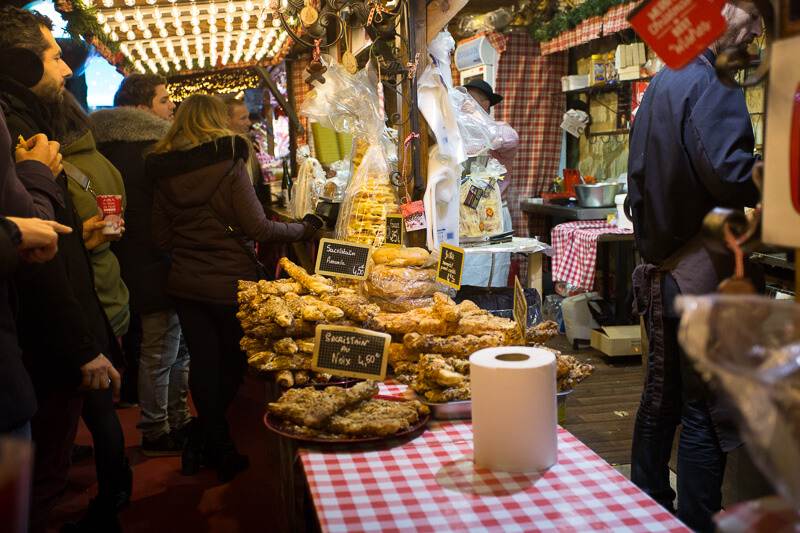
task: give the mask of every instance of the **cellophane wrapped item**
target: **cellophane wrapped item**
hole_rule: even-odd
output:
[[[377,88],[378,76],[371,63],[353,76],[327,56],[322,57],[328,69],[324,76],[327,81],[323,84],[314,81],[314,89],[300,107],[300,114],[317,120],[325,127],[366,140],[369,145],[356,172],[352,176],[341,205],[335,232],[338,239],[379,247],[385,240],[385,218],[387,214],[399,213],[398,194],[389,181],[390,167],[385,150],[381,144],[381,138],[386,128],[381,115]]]
[[[737,409],[739,431],[753,461],[786,501],[800,510],[800,306],[791,301],[782,301],[756,295],[730,295],[717,294],[700,297],[681,296],[676,302],[682,313],[679,340],[700,374],[717,386],[729,403]]]
[[[498,234],[504,232],[501,193],[497,182],[505,172],[505,168],[496,159],[490,159],[486,167],[477,161],[473,161],[469,173],[461,178],[460,195],[460,237],[469,238],[479,238]]]
[[[420,248],[398,248],[382,247],[374,251],[372,255],[373,264],[367,278],[362,284],[362,291],[370,303],[377,304],[384,312],[403,312],[431,306],[434,302],[433,298],[435,293],[448,288],[436,280],[436,263],[427,250]]]
[[[292,188],[292,196],[289,202],[288,209],[291,216],[296,219],[301,219],[308,213],[313,213],[326,179],[326,173],[317,159],[308,157],[300,165],[298,172],[298,177],[295,181]]]

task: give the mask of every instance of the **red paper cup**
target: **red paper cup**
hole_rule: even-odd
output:
[[[102,230],[102,234],[121,234],[122,218],[121,219],[122,208],[121,203],[122,195],[98,195],[97,200],[98,206],[102,214],[102,218],[106,225]]]

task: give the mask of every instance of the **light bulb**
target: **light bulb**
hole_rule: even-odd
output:
[[[173,18],[180,18],[181,14],[181,10],[179,9],[177,5],[173,5],[171,12]]]
[[[280,27],[281,25],[280,19],[276,17],[276,18],[273,19],[272,23],[273,27]]]
[[[135,5],[135,0],[125,0],[124,2],[127,6],[131,7]]]
[[[209,32],[212,34],[216,34],[218,30],[217,29],[216,25],[212,24],[210,25],[209,26]]]
[[[230,33],[231,32],[233,31],[233,27],[232,23],[227,23],[225,27],[226,32]]]
[[[164,28],[162,27],[159,31],[159,33],[160,37],[165,38],[168,36],[168,31]]]
[[[208,9],[208,13],[212,15],[214,15],[218,13],[218,9],[216,5],[213,2],[209,4]]]
[[[232,23],[234,20],[234,18],[232,14],[227,14],[225,17],[226,24],[227,23]]]
[[[257,21],[256,26],[259,29],[264,29],[265,27],[264,21],[263,20],[259,18]]]
[[[248,21],[250,20],[250,16],[249,13],[245,12],[244,11],[241,15],[241,20],[244,21]]]
[[[157,20],[160,20],[162,16],[162,15],[158,7],[155,7],[153,13],[153,18]]]
[[[160,29],[164,29],[165,27],[165,23],[163,19],[160,19],[156,20],[155,26]]]
[[[117,33],[112,31],[109,36],[111,40],[115,42],[118,41],[118,37]]]
[[[122,22],[119,26],[120,30],[123,32],[128,32],[130,28],[129,29],[129,25],[125,22]]]
[[[191,6],[190,11],[191,15],[195,17],[199,16],[200,11],[199,10],[199,9],[195,3],[192,3]]]
[[[229,13],[235,13],[236,9],[236,8],[233,2],[229,0],[226,7],[226,11]]]
[[[242,29],[240,30],[247,31],[249,27],[249,26],[247,22],[242,22],[240,28]]]
[[[114,15],[115,20],[119,23],[121,23],[125,20],[125,16],[122,12],[121,9],[117,8]]]
[[[98,24],[102,25],[106,23],[106,18],[102,13],[98,11],[96,15],[96,20],[97,18]]]
[[[141,12],[140,8],[137,6],[134,13],[133,18],[135,20],[141,22],[143,19],[143,15]]]
[[[194,26],[192,30],[192,33],[197,36],[198,34],[199,36],[202,32],[199,26]]]
[[[191,25],[196,27],[197,26],[199,25],[199,21],[198,17],[194,16],[190,19],[190,21]]]
[[[131,41],[135,40],[136,36],[134,32],[132,31],[128,31],[126,35],[128,40]]]
[[[143,33],[143,37],[146,39],[148,39],[152,38],[152,33],[149,29],[145,29]]]
[[[111,32],[111,28],[109,24],[107,23],[105,23],[102,29],[103,29],[104,33],[108,34]]]
[[[112,8],[113,6],[113,0],[103,0],[103,3],[104,7],[108,8]]]
[[[182,27],[178,27],[176,31],[177,35],[181,36],[185,35],[185,31]]]
[[[146,0],[149,5],[153,5],[156,4],[157,0]]]

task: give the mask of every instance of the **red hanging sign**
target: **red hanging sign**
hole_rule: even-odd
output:
[[[723,34],[727,27],[726,21],[721,13],[722,7],[726,4],[726,0],[651,0],[645,2],[632,11],[628,19],[635,30],[665,63],[671,69],[681,69],[696,57],[712,43]]]

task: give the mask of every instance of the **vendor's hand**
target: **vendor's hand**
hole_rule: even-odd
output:
[[[63,169],[62,162],[62,156],[59,152],[60,144],[54,141],[48,141],[46,135],[40,133],[32,137],[26,141],[20,141],[15,151],[15,158],[18,163],[25,160],[36,160],[42,162],[50,168],[55,178]]]
[[[57,250],[58,233],[69,234],[73,229],[53,221],[36,218],[26,218],[8,217],[19,229],[23,240],[17,248],[18,254],[24,261],[42,263],[53,258]]]
[[[105,390],[112,386],[115,393],[119,390],[121,382],[119,374],[108,359],[102,353],[93,360],[80,367],[82,378],[80,390],[89,391]]]
[[[121,234],[103,234],[102,231],[106,224],[99,214],[84,221],[83,226],[83,237],[87,250],[91,250],[100,245],[105,243],[119,240],[122,236],[125,230],[124,225],[124,220],[122,220],[121,230]]]

